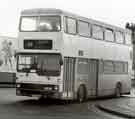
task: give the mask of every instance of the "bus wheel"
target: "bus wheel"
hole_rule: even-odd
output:
[[[120,83],[119,82],[116,86],[115,91],[115,95],[116,97],[120,97],[121,95],[121,89],[122,87]]]
[[[85,100],[86,96],[86,91],[84,86],[82,85],[81,85],[78,90],[77,98],[80,103],[81,103]]]

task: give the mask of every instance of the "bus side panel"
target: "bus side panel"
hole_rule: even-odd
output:
[[[64,98],[67,99],[73,99],[74,97],[74,88],[75,74],[75,58],[64,58],[64,66],[63,81],[63,88]]]
[[[118,82],[120,82],[122,86],[122,94],[127,93],[131,92],[130,91],[131,86],[131,82],[129,74],[104,74],[103,71],[103,63],[104,62],[100,61],[99,66],[99,75],[98,80],[99,78],[98,83],[98,96],[105,96],[114,95],[115,93],[116,86]]]
[[[99,91],[99,96],[101,96],[114,95],[115,93],[116,86],[118,82],[120,82],[122,86],[122,94],[127,93],[131,92],[130,91],[130,85],[128,84],[131,84],[129,78],[128,80],[128,75],[118,75],[120,74],[116,75],[111,75],[107,74],[109,75],[103,74],[99,80],[99,87],[98,91],[99,89],[98,93]]]

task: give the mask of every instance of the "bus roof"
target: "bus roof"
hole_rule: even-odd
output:
[[[27,9],[22,11],[21,14],[22,15],[36,15],[49,14],[62,14],[62,10],[58,9],[50,8],[36,8],[34,9]]]
[[[62,15],[74,18],[78,20],[80,20],[91,23],[91,24],[95,24],[103,27],[112,29],[118,31],[130,33],[132,32],[130,30],[119,27],[112,25],[110,25],[110,24],[99,21],[92,19],[80,16],[80,15],[75,14],[64,11],[59,9],[49,8],[36,8],[34,9],[27,9],[22,11],[21,14],[23,16],[35,16],[47,14]]]
[[[60,53],[60,51],[56,50],[18,50],[17,49],[16,54],[25,53],[49,53],[47,54],[51,53],[49,54],[54,53]]]

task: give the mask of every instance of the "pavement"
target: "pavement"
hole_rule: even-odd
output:
[[[8,83],[10,84],[6,83],[0,83],[0,88],[15,88],[15,84],[13,83]]]
[[[101,102],[96,105],[99,109],[105,112],[106,112],[119,116],[127,118],[135,119],[135,88],[133,89],[132,90],[130,95],[124,95],[120,98],[116,98],[115,100],[109,100]]]

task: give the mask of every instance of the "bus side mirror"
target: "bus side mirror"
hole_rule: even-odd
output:
[[[63,60],[61,58],[59,63],[61,64],[59,65],[63,65]]]

